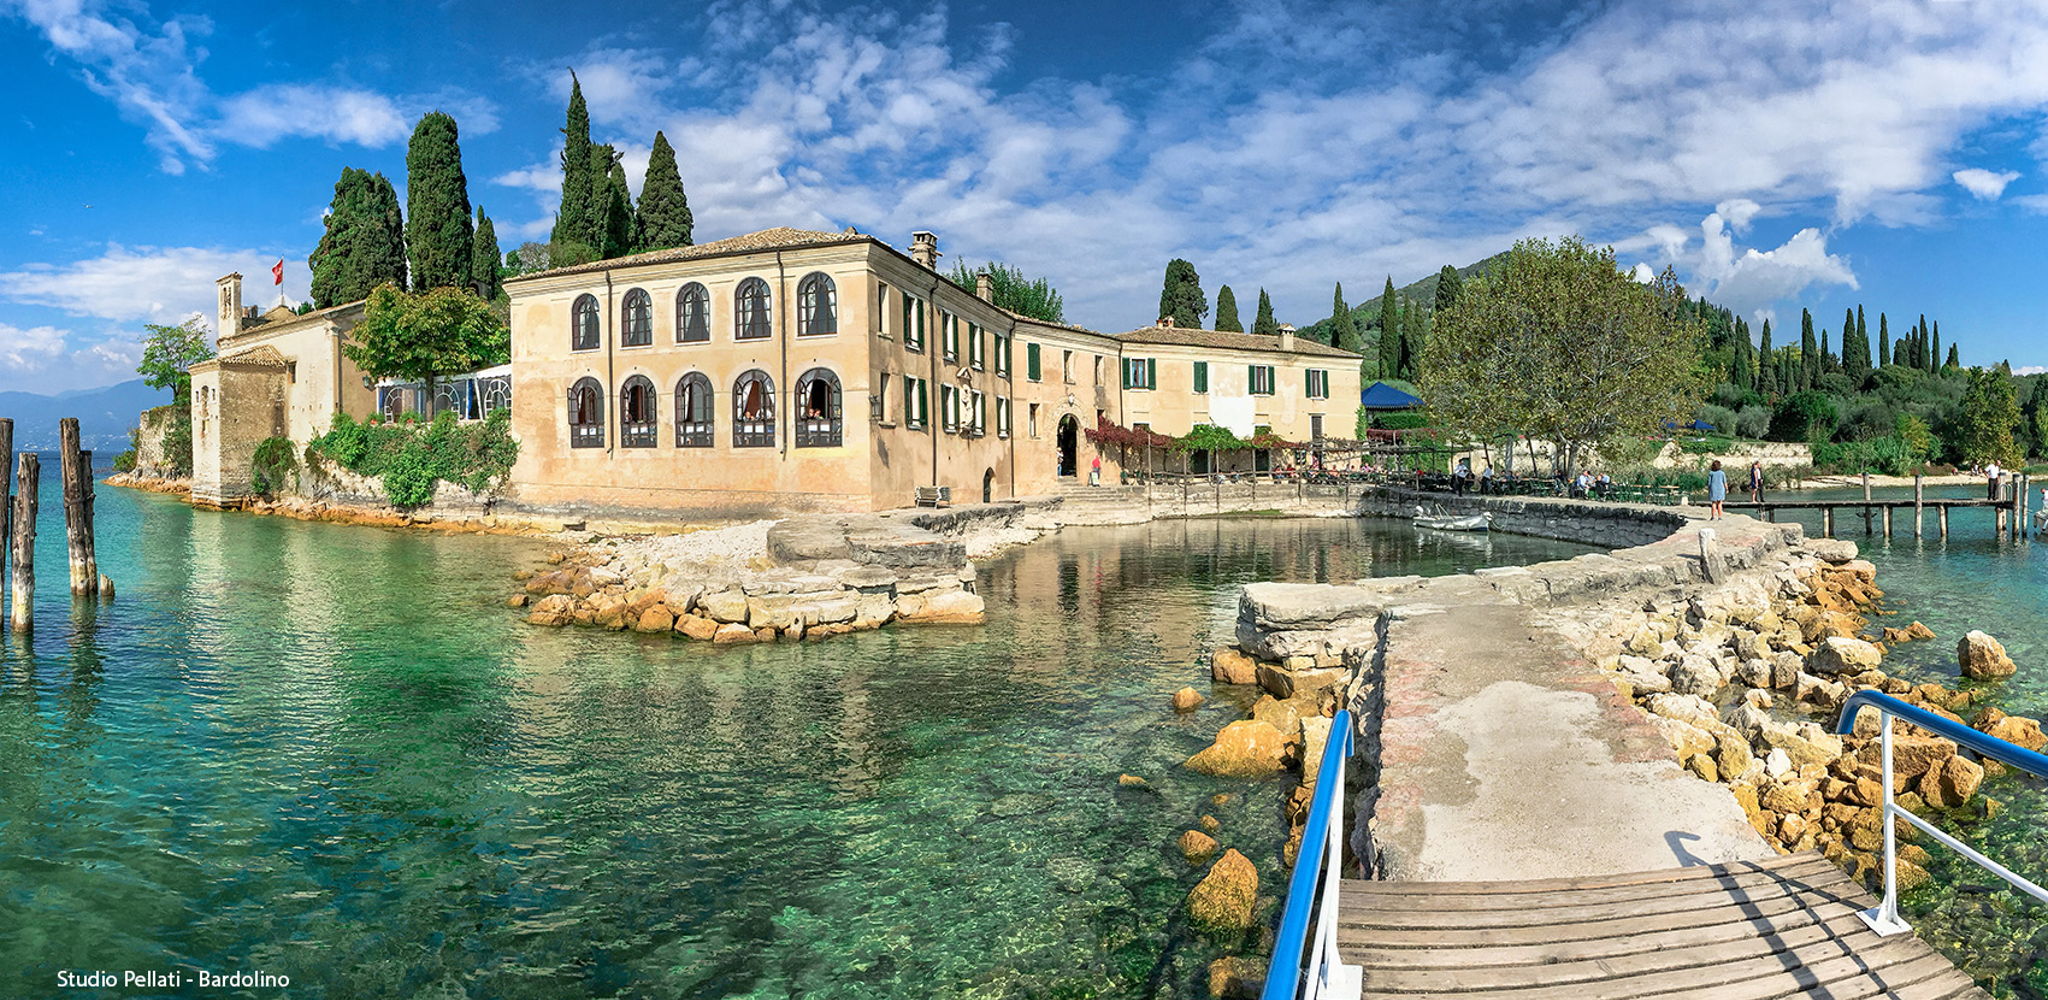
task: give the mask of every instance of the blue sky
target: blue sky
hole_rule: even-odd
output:
[[[286,259],[285,293],[302,297],[323,209],[343,165],[381,170],[402,185],[405,138],[418,115],[438,107],[458,117],[471,196],[495,218],[504,247],[545,235],[552,216],[567,66],[582,75],[599,139],[623,148],[635,186],[656,128],[675,143],[702,240],[774,225],[862,229],[903,245],[914,228],[935,229],[948,259],[1000,259],[1053,278],[1077,323],[1115,331],[1150,322],[1167,258],[1192,259],[1211,295],[1228,282],[1246,306],[1266,287],[1285,322],[1325,317],[1338,280],[1352,300],[1500,250],[1517,237],[1577,232],[1616,246],[1626,264],[1676,268],[1688,288],[1753,316],[1795,322],[1802,304],[1834,330],[1846,305],[1935,317],[1969,363],[2048,364],[2038,318],[2048,307],[2040,250],[2048,244],[2048,9],[2040,1],[1528,3],[1521,0],[1325,5],[1274,0],[1234,4],[1074,2],[829,6],[785,0],[724,0],[706,5],[383,3],[176,8],[156,0],[0,0],[0,58],[11,72],[0,150],[0,387],[56,392],[128,378],[141,325],[208,311],[213,277],[240,269],[263,301],[271,261]]]

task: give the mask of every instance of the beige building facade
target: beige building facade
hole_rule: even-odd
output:
[[[994,307],[987,287],[963,288],[939,271],[936,237],[916,233],[908,254],[864,233],[773,229],[720,241],[572,267],[510,280],[514,433],[521,443],[511,489],[522,504],[747,515],[796,510],[872,510],[910,505],[920,488],[946,487],[956,503],[1043,495],[1086,480],[1099,459],[1105,483],[1119,475],[1117,448],[1096,449],[1086,432],[1105,422],[1179,436],[1201,422],[1303,442],[1350,434],[1359,396],[1359,356],[1307,341],[1159,326],[1113,335],[1031,319]]]
[[[250,469],[256,447],[268,437],[284,437],[301,444],[327,432],[337,411],[364,419],[374,410],[374,394],[360,371],[342,352],[347,336],[362,316],[361,302],[300,314],[278,305],[265,313],[242,305],[242,275],[232,274],[217,280],[215,328],[218,332],[217,358],[192,365],[193,503],[209,506],[234,506],[250,493]]]

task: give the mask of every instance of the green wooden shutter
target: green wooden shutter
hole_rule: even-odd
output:
[[[1036,342],[1027,344],[1027,378],[1032,381],[1038,381],[1042,378],[1041,367],[1041,356],[1040,345]]]
[[[1206,393],[1208,389],[1208,363],[1204,361],[1193,362],[1193,388],[1196,393]]]
[[[1146,389],[1156,389],[1157,385],[1157,372],[1158,364],[1157,359],[1148,359],[1146,366]]]
[[[1258,365],[1250,365],[1248,368],[1248,375],[1247,392],[1255,394],[1257,391],[1257,385]]]

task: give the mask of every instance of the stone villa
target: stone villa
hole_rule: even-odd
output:
[[[467,417],[509,394],[513,433],[521,445],[507,498],[521,505],[740,515],[796,510],[869,510],[908,506],[920,488],[947,487],[956,503],[1041,495],[1084,480],[1099,457],[1105,483],[1119,475],[1117,448],[1096,449],[1084,431],[1105,422],[1177,436],[1202,423],[1305,442],[1350,435],[1360,391],[1359,356],[1305,340],[1154,325],[1116,335],[1031,319],[993,306],[988,279],[964,289],[937,270],[937,237],[917,232],[908,254],[868,234],[777,228],[694,246],[657,251],[509,279],[511,360],[508,369],[454,382],[458,399],[407,400],[402,386],[373,386],[339,353],[360,303],[297,316],[280,309],[257,318],[240,308],[238,274],[221,279],[221,358],[194,368],[195,503],[231,504],[246,492],[249,455],[270,435],[302,441],[323,432],[336,410],[364,418],[381,409],[455,406]],[[1274,456],[1260,453],[1243,461],[1263,465]]]

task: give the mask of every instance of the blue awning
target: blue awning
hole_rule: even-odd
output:
[[[1365,409],[1395,410],[1415,408],[1421,406],[1422,402],[1418,397],[1383,382],[1375,382],[1361,392],[1361,404]]]

